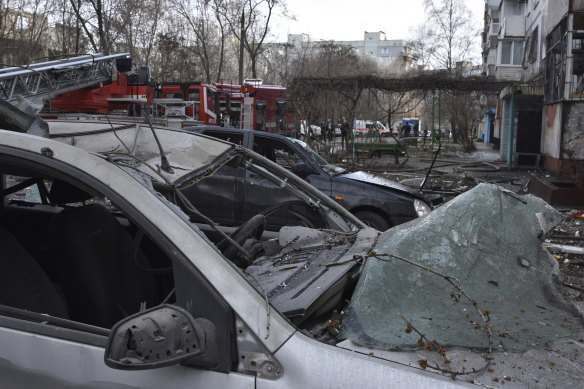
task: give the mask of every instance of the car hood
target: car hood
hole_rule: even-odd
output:
[[[366,183],[377,186],[408,194],[422,200],[427,201],[421,194],[413,189],[396,182],[390,180],[373,174],[362,171],[344,174],[343,174],[336,177]]]

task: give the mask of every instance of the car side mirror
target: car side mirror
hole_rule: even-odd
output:
[[[205,359],[206,353],[216,354],[208,348],[213,348],[215,335],[212,323],[205,319],[194,319],[189,312],[179,307],[165,304],[144,311],[125,318],[114,325],[107,342],[104,356],[105,364],[112,368],[126,370],[140,370],[156,368],[178,364],[194,357],[201,357]]]
[[[303,178],[315,173],[311,166],[308,165],[304,162],[296,162],[298,163],[294,163],[291,167],[291,172],[300,177]]]

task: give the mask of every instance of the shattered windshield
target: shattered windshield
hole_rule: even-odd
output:
[[[520,197],[494,185],[482,184],[424,217],[393,228],[381,235],[373,251],[369,255],[350,303],[350,307],[342,328],[342,336],[364,346],[395,350],[414,349],[425,344],[419,342],[420,334],[448,347],[461,347],[479,350],[521,351],[547,347],[556,340],[570,338],[583,329],[582,318],[573,306],[567,303],[561,291],[557,262],[541,245],[546,233],[561,221],[561,215],[542,200],[528,195]]]
[[[296,139],[296,143],[303,147],[313,162],[317,164],[324,170],[328,173],[334,176],[344,173],[346,170],[343,168],[330,164],[314,150],[311,148],[304,142],[297,140]]]

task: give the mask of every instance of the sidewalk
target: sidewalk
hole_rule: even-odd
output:
[[[435,162],[430,174],[429,179],[424,187],[427,191],[444,192],[447,200],[475,186],[481,182],[495,183],[518,194],[526,193],[530,177],[530,173],[535,170],[521,167],[508,167],[506,162],[500,160],[499,150],[493,150],[490,146],[478,141],[475,145],[477,150],[470,153],[460,151],[458,145],[451,143],[444,144],[443,149]],[[369,166],[362,166],[392,179],[418,189],[432,163],[428,145],[425,145],[426,151],[421,150],[422,146],[408,152],[409,158],[402,166],[396,166],[391,159],[383,158],[371,162]]]

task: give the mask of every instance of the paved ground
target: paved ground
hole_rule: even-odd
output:
[[[444,144],[424,187],[427,192],[442,193],[448,199],[469,189],[481,182],[495,183],[520,194],[526,193],[528,186],[531,169],[509,168],[505,162],[500,161],[499,152],[482,143],[475,143],[477,150],[471,153],[463,153],[457,145],[450,142]],[[363,158],[357,161],[355,168],[371,171],[414,188],[418,188],[426,176],[431,165],[430,143],[408,147],[408,158],[399,157],[400,165],[395,165],[394,156],[386,156],[379,158]]]

